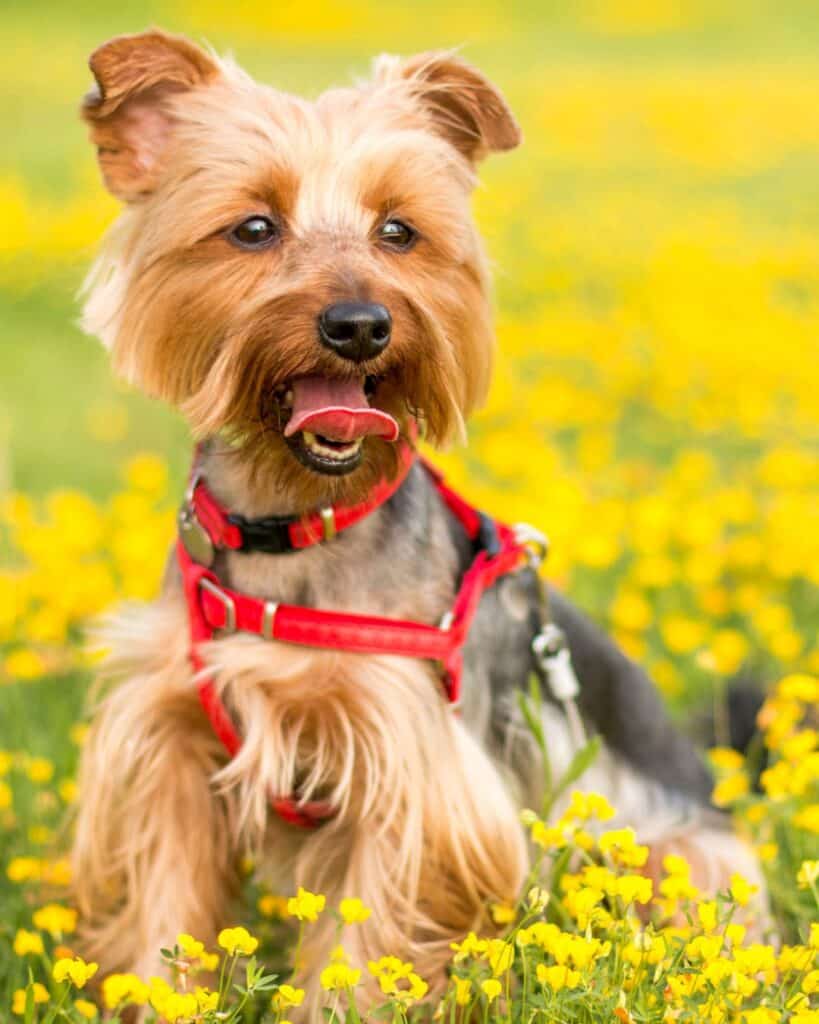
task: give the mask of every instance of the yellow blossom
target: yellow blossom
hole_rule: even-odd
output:
[[[244,927],[239,926],[232,928],[227,928],[220,931],[217,939],[218,945],[230,955],[243,955],[248,956],[255,952],[258,946],[258,940],[249,933]]]
[[[509,903],[494,903],[490,905],[490,913],[495,924],[501,925],[508,924],[514,921],[516,917],[516,911],[514,906]]]
[[[337,962],[330,964],[321,971],[320,978],[320,984],[322,988],[329,991],[349,989],[357,985],[360,980],[361,970],[352,968],[346,964]]]
[[[114,1009],[118,1006],[131,1004],[136,1005],[143,1005],[147,1002],[149,995],[149,988],[136,974],[126,973],[117,973],[106,976],[102,983],[102,996],[104,1005],[109,1009]]]
[[[26,989],[16,989],[13,995],[12,1012],[21,1016],[25,1013],[26,1001]],[[34,982],[32,987],[33,991],[33,1000],[35,1004],[40,1004],[48,1002],[49,998],[48,990],[40,982]]]
[[[94,1020],[98,1015],[98,1010],[96,1005],[85,999],[78,999],[74,1001],[74,1008],[82,1017],[88,1020]]]
[[[58,982],[70,981],[76,988],[81,989],[96,972],[98,968],[98,963],[87,963],[79,957],[58,959],[52,970],[53,979]]]
[[[324,910],[326,899],[323,894],[315,894],[299,886],[297,895],[288,899],[287,909],[289,915],[304,921],[315,922],[319,914]]]
[[[286,983],[280,985],[272,998],[272,1009],[279,1011],[294,1007],[301,1006],[304,999],[305,993],[304,989],[294,987]]]
[[[58,904],[48,904],[34,912],[33,921],[36,927],[43,931],[47,931],[52,937],[57,938],[73,933],[76,929],[77,921],[77,911]]]
[[[42,939],[38,933],[28,931],[21,929],[16,933],[13,945],[14,952],[19,957],[23,957],[30,954],[37,955],[41,955],[44,950]]]
[[[492,978],[481,982],[481,988],[487,999],[490,1004],[502,993],[502,984],[496,979]]]
[[[341,900],[339,907],[339,911],[345,924],[363,923],[371,916],[371,912],[370,908],[366,907],[359,898],[346,898]]]
[[[577,988],[580,983],[580,973],[564,965],[558,965],[548,966],[541,963],[536,966],[536,975],[539,981],[553,991],[558,992],[565,988]]]
[[[819,835],[819,803],[815,803],[806,806],[797,812],[793,818],[793,823],[796,827]]]
[[[468,1005],[471,999],[471,990],[472,984],[470,978],[462,978],[454,975],[452,979],[455,989],[455,999],[456,1005],[463,1006]]]
[[[730,894],[732,899],[740,906],[746,906],[749,902],[753,894],[758,891],[758,886],[751,884],[738,873],[731,874],[730,885]]]

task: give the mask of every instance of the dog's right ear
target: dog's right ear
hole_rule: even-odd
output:
[[[94,50],[88,62],[97,86],[83,100],[81,115],[91,125],[90,138],[97,147],[101,171],[107,188],[120,199],[131,203],[145,197],[154,189],[162,168],[162,156],[173,127],[173,120],[165,101],[172,95],[191,90],[215,80],[221,74],[217,62],[203,50],[185,38],[153,30],[139,34],[116,37]]]

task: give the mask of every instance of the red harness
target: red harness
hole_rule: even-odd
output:
[[[195,471],[181,515],[177,552],[188,608],[191,638],[190,658],[199,678],[199,698],[215,732],[230,756],[235,756],[242,742],[211,676],[203,673],[204,665],[197,646],[212,639],[216,633],[249,632],[271,641],[365,654],[389,654],[435,661],[441,665],[444,690],[449,703],[456,705],[460,698],[464,646],[483,593],[501,576],[521,568],[530,559],[531,547],[510,527],[491,520],[446,486],[440,473],[423,460],[441,498],[462,525],[477,552],[463,576],[452,607],[438,626],[392,618],[330,611],[263,600],[225,587],[207,565],[202,563],[201,553],[221,548],[240,550],[251,546],[247,536],[252,536],[255,550],[294,551],[331,540],[338,531],[351,527],[396,493],[417,457],[413,447],[403,442],[400,470],[395,479],[379,483],[365,502],[352,506],[335,506],[295,520],[281,518],[251,521],[227,514]],[[293,797],[275,797],[272,806],[284,820],[302,827],[315,827],[334,813],[326,804],[300,801]],[[260,534],[275,537],[269,544]],[[197,540],[191,544],[191,531]]]

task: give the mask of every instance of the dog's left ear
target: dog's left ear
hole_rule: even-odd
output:
[[[522,140],[520,127],[501,93],[481,72],[450,52],[424,52],[405,59],[384,55],[375,61],[375,80],[379,83],[402,81],[410,87],[418,102],[428,113],[434,130],[448,141],[473,165],[489,153],[514,149]]]

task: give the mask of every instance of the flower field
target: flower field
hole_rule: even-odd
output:
[[[340,945],[321,977],[336,1019],[399,1021],[440,1011],[439,1021],[819,1023],[819,208],[815,200],[819,169],[819,25],[810,4],[786,0],[776,6],[721,0],[586,0],[573,6],[487,2],[472,9],[420,3],[415,6],[210,0],[128,0],[115,14],[85,0],[69,5],[35,0],[3,10],[4,56],[0,68],[0,119],[11,136],[0,160],[0,628],[0,1022],[116,1019],[127,1004],[147,1005],[166,1020],[289,1020],[304,998],[286,966],[315,915],[336,914]],[[500,348],[491,402],[470,427],[469,447],[435,456],[454,483],[488,511],[546,529],[553,545],[546,572],[647,667],[683,722],[710,712],[717,732],[715,797],[757,847],[770,884],[775,929],[763,942],[743,929],[749,886],[739,877],[714,901],[695,892],[684,863],[671,859],[655,892],[640,874],[642,849],[632,836],[604,831],[608,809],[598,797],[579,794],[557,824],[538,807],[524,817],[539,860],[518,906],[490,908],[501,936],[467,935],[453,950],[452,978],[440,1002],[423,1003],[428,983],[392,949],[371,965],[347,962],[343,936],[368,912],[354,897],[334,909],[318,894],[270,894],[257,888],[248,865],[248,917],[206,950],[196,936],[178,936],[164,982],[121,976],[101,980],[75,955],[66,848],[86,694],[96,655],[85,642],[88,622],[119,598],[149,599],[159,584],[188,458],[186,431],[174,414],[115,385],[97,343],[79,334],[75,295],[98,238],[117,210],[101,188],[75,109],[89,82],[84,61],[98,41],[154,23],[208,40],[268,81],[307,93],[365,70],[370,54],[457,45],[500,84],[523,123],[525,147],[486,165],[475,206],[496,267]],[[747,759],[726,748],[725,688],[737,675],[753,679],[769,692]],[[367,974],[377,977],[384,1004],[375,1010],[355,994]]]

